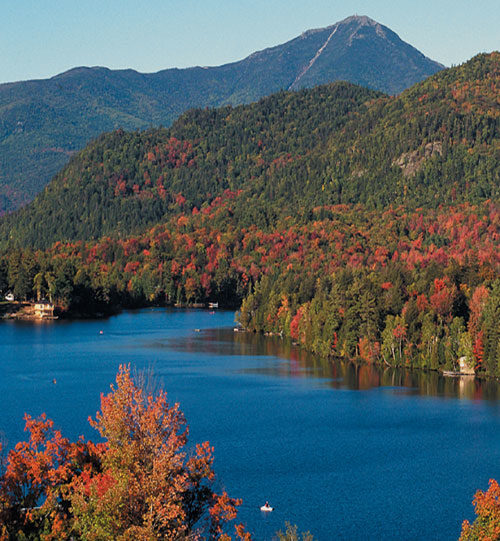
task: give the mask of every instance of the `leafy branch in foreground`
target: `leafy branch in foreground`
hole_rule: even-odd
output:
[[[475,509],[476,517],[475,521],[471,524],[466,519],[463,523],[460,541],[496,541],[500,539],[500,487],[497,481],[492,479],[489,483],[489,489],[485,492],[480,490],[476,492],[473,502]]]

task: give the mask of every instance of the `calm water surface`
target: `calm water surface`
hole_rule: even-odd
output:
[[[0,327],[0,430],[9,446],[24,438],[23,412],[37,415],[45,411],[70,439],[82,434],[97,439],[85,419],[99,408],[99,393],[108,391],[120,363],[131,363],[139,369],[152,368],[174,402],[179,401],[189,423],[192,443],[208,439],[214,445],[219,487],[244,500],[239,516],[259,540],[271,539],[287,520],[314,534],[317,539],[457,539],[462,519],[473,517],[471,501],[476,488],[487,488],[488,478],[500,478],[500,390],[497,384],[454,379],[413,372],[394,371],[321,362],[280,340],[233,332],[233,312],[152,309],[123,313],[108,320],[44,323],[1,322]],[[267,499],[276,509],[266,516],[258,509]]]

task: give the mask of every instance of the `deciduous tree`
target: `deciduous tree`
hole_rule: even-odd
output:
[[[207,441],[188,450],[188,427],[178,404],[169,405],[165,391],[153,393],[136,384],[131,376],[129,367],[121,366],[114,385],[109,394],[101,396],[101,409],[90,422],[103,438],[103,442],[97,445],[82,440],[72,443],[65,438],[44,415],[39,420],[26,416],[26,430],[30,432],[30,441],[19,443],[8,455],[5,469],[0,477],[0,536],[40,538],[47,541],[75,537],[91,540],[140,540],[193,538],[230,539],[225,524],[235,519],[240,501],[214,492],[213,449]],[[243,527],[238,525],[235,536],[241,539],[250,539]]]

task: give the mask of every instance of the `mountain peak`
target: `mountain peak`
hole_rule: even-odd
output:
[[[326,31],[332,31],[336,29],[334,28],[345,27],[354,24],[358,26],[358,28],[364,26],[369,26],[382,27],[382,25],[376,21],[367,16],[355,14],[329,26],[305,30],[301,35],[300,38],[308,37],[311,35]]]
[[[294,79],[287,88],[291,90],[314,86],[319,80],[347,80],[361,85],[395,94],[400,92],[415,82],[442,69],[441,65],[427,58],[412,46],[402,40],[394,31],[365,15],[356,14],[327,27],[309,30],[301,35],[299,40],[293,40],[276,49],[287,50],[287,63],[293,53],[297,57],[304,51],[298,62],[299,68]]]
[[[353,22],[363,26],[379,26],[381,24],[367,16],[363,15],[359,15],[355,14],[355,15],[350,16],[336,24],[340,25],[345,24],[349,24]]]
[[[350,30],[353,26],[354,27],[348,38],[348,44],[351,45],[353,39],[366,37],[366,30],[370,29],[374,29],[376,35],[383,39],[388,39],[387,31],[391,32],[381,24],[367,16],[353,15],[336,24],[339,26],[345,27]]]

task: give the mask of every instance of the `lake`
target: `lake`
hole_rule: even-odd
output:
[[[214,447],[218,488],[244,500],[238,516],[259,541],[270,539],[288,520],[302,531],[310,530],[316,539],[457,539],[463,518],[473,518],[472,499],[477,488],[486,489],[490,478],[500,479],[500,391],[498,383],[442,377],[438,375],[322,361],[278,338],[233,332],[234,312],[156,308],[122,313],[107,320],[67,321],[36,323],[7,321],[0,323],[0,431],[9,446],[24,438],[24,411],[36,416],[45,411],[66,436],[74,440],[79,434],[98,439],[86,420],[99,409],[99,393],[108,391],[120,363],[130,363],[139,370],[150,369],[168,392],[170,403],[179,402],[190,426],[190,442],[209,440]],[[265,515],[258,509],[267,499],[276,511]]]

